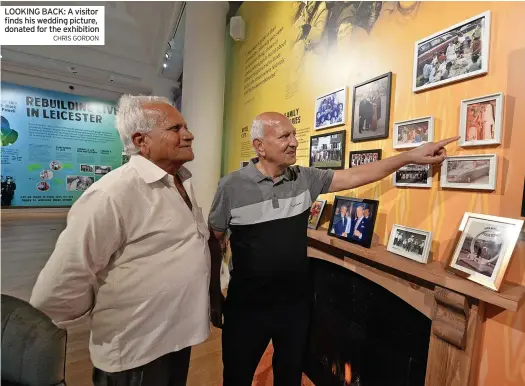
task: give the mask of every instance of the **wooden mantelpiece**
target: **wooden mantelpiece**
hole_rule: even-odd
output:
[[[480,358],[479,347],[485,304],[488,303],[515,312],[525,299],[525,287],[505,282],[500,288],[500,292],[495,292],[446,271],[442,263],[438,262],[422,264],[388,252],[385,246],[374,244],[368,249],[329,236],[326,229],[319,230],[308,230],[309,243],[308,256],[330,262],[352,271],[380,285],[418,310],[432,320],[426,375],[425,386],[473,386],[477,380],[471,374],[476,373]]]

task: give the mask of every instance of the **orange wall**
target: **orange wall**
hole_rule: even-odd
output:
[[[392,186],[391,178],[340,194],[380,200],[380,206],[375,231],[380,243],[386,244],[393,223],[433,231],[432,259],[446,262],[453,252],[458,226],[465,211],[516,218],[520,215],[525,169],[525,2],[422,2],[409,15],[383,9],[370,34],[357,27],[350,28],[339,37],[337,48],[324,54],[305,53],[303,48],[294,43],[299,30],[292,24],[295,3],[245,3],[239,10],[247,24],[247,41],[234,43],[230,53],[226,87],[224,173],[237,169],[241,160],[242,128],[248,126],[255,115],[263,111],[287,111],[300,107],[301,121],[296,128],[305,130],[313,126],[314,101],[316,97],[344,85],[349,87],[348,101],[351,106],[353,85],[390,71],[394,73],[390,122],[425,116],[435,116],[435,140],[458,135],[460,100],[498,92],[505,93],[502,145],[497,147],[463,149],[454,144],[448,147],[449,155],[489,153],[498,153],[497,189],[493,193],[439,189],[439,174],[435,171],[432,189],[399,189]],[[489,71],[488,75],[416,94],[412,92],[413,43],[418,40],[487,10],[492,11]],[[512,386],[525,385],[525,307],[515,314],[494,307],[487,307],[482,340],[482,352],[477,386]],[[274,25],[282,26],[286,46],[283,50],[285,61],[274,78],[248,95],[243,93],[244,60],[250,48]],[[347,120],[346,159],[350,150],[383,148],[383,158],[399,153],[392,148],[392,138],[355,144],[350,141],[351,107]],[[520,241],[509,266],[507,280],[525,285],[525,242]],[[300,91],[291,98],[285,96],[293,83]],[[307,157],[301,157],[297,162],[307,167]],[[330,202],[334,195],[326,195]],[[388,3],[392,9],[395,3]]]

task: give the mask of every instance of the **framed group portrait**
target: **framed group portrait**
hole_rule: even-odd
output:
[[[442,188],[468,189],[477,190],[495,190],[496,186],[497,168],[497,154],[484,154],[482,155],[472,155],[450,156],[446,158],[441,167],[441,175],[440,184]]]
[[[467,212],[465,213],[459,228],[461,235],[448,267],[456,273],[468,279],[493,290],[498,290],[501,284],[525,221],[513,219]]]
[[[386,249],[391,252],[421,263],[427,263],[432,241],[432,233],[429,231],[406,227],[395,224],[390,235],[389,241]]]
[[[486,11],[420,40],[415,43],[413,73],[413,91],[417,92],[478,76],[488,73],[490,34],[490,11]]]
[[[329,235],[370,249],[376,220],[379,202],[375,200],[363,199],[341,196],[336,196],[334,202],[328,232]]]
[[[312,204],[308,220],[308,228],[311,229],[317,229],[323,212],[326,204],[327,200],[315,200]]]
[[[432,116],[428,116],[394,123],[393,146],[394,149],[398,149],[413,148],[434,140],[434,119]]]
[[[351,138],[352,142],[358,142],[379,139],[388,138],[389,132],[390,111],[391,97],[392,73],[390,72],[354,86],[353,91]]]
[[[314,129],[318,130],[344,125],[346,121],[347,101],[347,87],[342,87],[322,96],[316,98],[315,105]]]
[[[399,187],[407,187],[430,188],[432,187],[432,165],[424,165],[410,164],[405,166],[404,166],[398,170],[393,174],[393,185]]]
[[[460,115],[460,134],[461,138],[459,145],[463,147],[501,144],[503,113],[504,93],[498,93],[490,95],[464,100],[461,102]]]
[[[372,150],[350,151],[349,156],[349,168],[362,165],[374,162],[381,161],[382,149],[370,149]]]
[[[345,158],[345,149],[346,133],[344,130],[338,132],[328,133],[310,137],[310,161],[309,166],[324,169],[333,169],[335,170],[344,168]]]

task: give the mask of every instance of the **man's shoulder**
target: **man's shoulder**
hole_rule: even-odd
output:
[[[102,192],[107,197],[117,202],[125,198],[129,200],[130,194],[132,195],[136,190],[137,181],[139,177],[135,169],[128,164],[126,164],[112,171],[105,175],[93,184],[89,189],[91,192]]]
[[[230,186],[237,186],[240,184],[245,184],[251,182],[250,174],[246,168],[241,168],[230,173],[222,177],[219,182],[219,187],[224,188]]]

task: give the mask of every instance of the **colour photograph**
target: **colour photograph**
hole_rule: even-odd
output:
[[[50,180],[52,179],[54,175],[53,171],[49,170],[42,170],[40,174],[40,178],[43,180]]]
[[[48,182],[44,181],[40,181],[36,186],[39,191],[48,191],[50,188],[50,186]]]
[[[349,154],[349,159],[350,167],[358,166],[381,160],[382,149],[372,149],[374,150],[352,151]]]
[[[433,117],[425,117],[416,119],[398,122],[394,123],[393,146],[395,149],[410,148],[416,147],[428,142],[433,141],[434,133],[434,121]]]
[[[333,127],[345,124],[346,116],[346,86],[316,99],[315,104],[315,112],[314,129],[317,130]]]
[[[344,168],[345,131],[341,131],[339,132],[319,135],[310,137],[310,167],[314,167],[324,169],[340,169]]]
[[[422,165],[410,164],[403,167],[396,171],[393,175],[393,182],[394,186],[403,187],[417,187],[430,188],[432,185],[432,169],[430,165]]]
[[[494,154],[488,154],[486,155],[450,156],[444,161],[441,168],[441,187],[448,188],[470,189],[495,190],[497,167],[497,156]]]
[[[461,134],[460,146],[464,147],[497,144],[501,143],[502,124],[503,114],[503,93],[500,93],[461,101],[460,120],[460,136]]]
[[[392,73],[388,73],[354,86],[353,93],[352,120],[351,138],[353,142],[357,142],[383,138],[387,138],[389,134],[390,106]]]
[[[435,34],[427,37],[415,43],[413,77],[413,91],[416,92],[488,73],[488,61],[490,37],[490,11],[481,14],[459,23]]]
[[[426,231],[400,226],[402,225],[394,225],[392,230],[387,248],[388,251],[425,264],[427,262],[431,244],[431,239],[432,233]]]
[[[316,200],[312,205],[310,210],[310,214],[308,220],[308,228],[316,230],[318,226],[327,201],[325,200]]]

